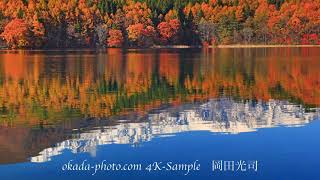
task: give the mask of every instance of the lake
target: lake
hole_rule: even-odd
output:
[[[176,49],[141,49],[133,50],[109,49],[97,51],[93,50],[11,51],[0,50],[0,179],[7,179],[105,179],[171,179],[258,179],[262,180],[279,179],[283,180],[320,179],[319,169],[320,161],[320,47],[274,48]]]

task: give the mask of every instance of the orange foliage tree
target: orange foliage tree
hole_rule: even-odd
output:
[[[129,42],[133,43],[133,45],[136,45],[140,47],[144,47],[153,45],[153,40],[155,36],[156,32],[152,25],[151,27],[150,25],[145,27],[142,23],[137,23],[139,24],[129,25],[129,27],[127,29],[128,36]]]
[[[24,20],[20,19],[14,19],[5,26],[4,31],[1,35],[10,47],[15,48],[25,48],[30,46],[30,31],[29,26]]]

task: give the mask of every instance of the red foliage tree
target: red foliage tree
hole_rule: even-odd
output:
[[[123,35],[121,31],[122,30],[120,30],[113,29],[109,31],[109,38],[107,40],[107,46],[110,47],[121,47],[123,44],[124,38],[123,40]]]
[[[160,36],[161,40],[165,43],[174,42],[174,40],[176,37],[179,31],[180,27],[180,21],[177,19],[173,19],[168,22],[162,22],[157,26]]]
[[[315,45],[318,44],[319,46],[320,42],[320,39],[319,39],[317,34],[313,33],[314,34],[305,34],[303,35],[301,40],[301,44],[307,45],[311,44]]]

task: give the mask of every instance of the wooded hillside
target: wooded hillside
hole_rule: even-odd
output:
[[[148,47],[154,45],[173,45],[177,44],[194,45],[239,44],[320,44],[320,0],[139,0],[135,1],[129,0],[0,0],[0,35],[8,46],[14,48],[92,47]]]

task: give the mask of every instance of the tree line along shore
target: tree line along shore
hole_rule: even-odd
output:
[[[0,5],[0,47],[19,48],[80,48],[103,47],[173,47],[177,45],[198,47],[200,46],[241,47],[251,46],[272,45],[320,45],[320,0],[1,0]]]

